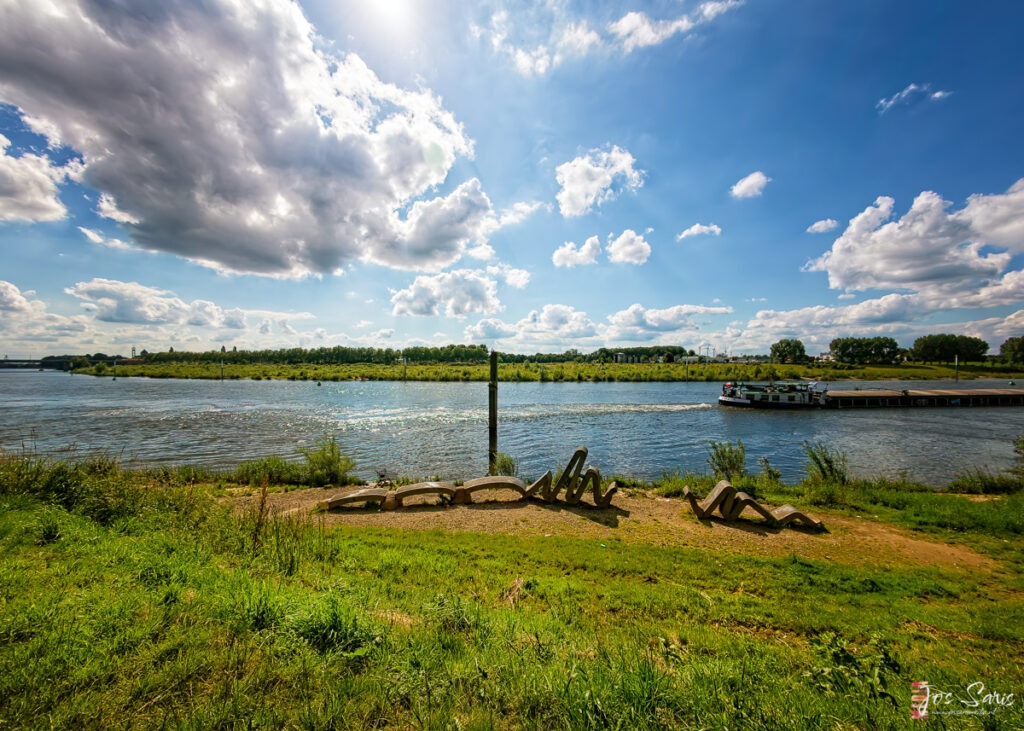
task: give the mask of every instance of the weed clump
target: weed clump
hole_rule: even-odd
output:
[[[720,442],[712,441],[709,446],[707,462],[716,478],[734,481],[745,476],[746,472],[745,462],[746,448],[741,440],[737,440],[735,444],[731,442]]]

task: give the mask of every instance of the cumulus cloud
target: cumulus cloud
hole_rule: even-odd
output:
[[[478,341],[503,340],[503,346],[525,350],[545,347],[559,350],[571,347],[629,342],[673,341],[683,336],[691,336],[701,328],[700,318],[731,313],[732,307],[682,304],[662,309],[649,309],[637,304],[608,316],[605,322],[597,323],[586,313],[564,304],[549,304],[517,321],[509,323],[496,318],[483,318],[477,324],[465,327],[464,336],[468,339]]]
[[[833,230],[837,228],[839,224],[835,219],[828,218],[817,221],[809,226],[805,231],[809,233],[825,233]]]
[[[528,285],[531,279],[531,273],[527,270],[513,267],[507,264],[500,264],[486,267],[486,272],[493,277],[501,277],[510,286],[517,289],[523,289]]]
[[[10,154],[11,141],[0,133],[0,204],[0,221],[22,221],[29,222],[62,220],[67,212],[59,197],[59,186],[70,173],[70,169],[54,165],[48,157],[27,153],[17,156]]]
[[[684,304],[662,309],[648,309],[639,304],[633,304],[628,308],[608,316],[608,326],[604,333],[609,342],[624,341],[636,342],[652,340],[669,333],[676,334],[687,332],[695,332],[699,329],[695,318],[699,316],[727,314],[733,312],[731,307],[718,306],[714,307]]]
[[[79,338],[87,335],[90,329],[89,319],[85,316],[68,317],[49,312],[44,302],[35,298],[33,291],[24,291],[12,282],[0,280],[0,344],[6,352],[16,352],[22,351],[27,343],[40,343],[55,344],[68,341],[67,338]],[[22,356],[30,355],[22,352]]]
[[[901,91],[889,97],[881,99],[875,104],[879,114],[884,114],[897,106],[914,104],[924,101],[938,101],[948,97],[953,93],[945,90],[932,91],[930,83],[921,84],[911,83]]]
[[[650,256],[651,248],[643,236],[630,229],[626,229],[623,233],[608,243],[607,250],[609,260],[614,263],[644,264]]]
[[[532,311],[524,318],[514,323],[506,323],[494,318],[484,319],[475,325],[464,328],[464,336],[468,339],[477,341],[500,339],[513,341],[524,346],[538,347],[551,346],[557,347],[565,343],[578,343],[593,338],[597,333],[597,325],[585,314],[568,305],[556,304],[546,304],[541,309]]]
[[[283,276],[334,272],[362,259],[404,269],[438,270],[458,260],[469,243],[482,241],[497,224],[491,205],[476,179],[464,182],[445,197],[431,194],[446,179],[458,157],[472,157],[474,146],[454,117],[429,90],[410,91],[383,82],[354,54],[335,56],[323,49],[299,6],[286,0],[244,3],[213,0],[204,3],[132,4],[69,0],[57,9],[45,3],[7,3],[0,10],[0,101],[16,106],[33,130],[81,154],[83,182],[100,192],[98,213],[121,223],[139,247],[169,252],[219,269]],[[24,215],[49,220],[65,215],[55,195],[58,172],[44,159],[3,157],[1,215]],[[13,190],[33,205],[9,204]]]
[[[696,236],[707,235],[720,236],[722,229],[717,224],[700,224],[698,222],[676,236],[677,240],[681,240]]]
[[[561,188],[556,196],[562,215],[566,217],[581,216],[592,208],[612,199],[625,190],[636,190],[643,185],[643,171],[634,168],[635,160],[630,152],[613,145],[610,149],[592,149],[585,155],[558,166],[556,170],[556,178]]]
[[[30,308],[29,300],[25,297],[18,287],[12,283],[6,281],[0,280],[0,311],[7,313],[29,312]]]
[[[65,293],[78,299],[91,322],[137,327],[151,333],[165,332],[160,328],[188,328],[215,329],[223,331],[248,331],[248,318],[262,318],[259,332],[269,333],[272,322],[276,321],[281,332],[296,333],[289,322],[311,318],[310,313],[286,313],[223,307],[211,301],[198,299],[187,303],[170,291],[133,282],[126,282],[102,278],[95,278],[66,288]]]
[[[573,242],[566,242],[555,251],[552,256],[552,262],[557,267],[572,267],[596,264],[598,255],[602,249],[598,236],[591,236],[579,247]]]
[[[735,198],[745,198],[761,196],[765,187],[772,180],[760,171],[755,171],[740,180],[731,187],[730,192],[731,196]]]
[[[80,282],[66,289],[66,293],[82,300],[82,305],[94,319],[101,322],[137,325],[187,325],[199,327],[246,329],[245,312],[237,308],[226,310],[214,303],[206,300],[196,300],[186,303],[169,291],[132,282],[125,282],[101,278],[95,278],[87,282]]]
[[[833,244],[831,249],[805,265],[805,271],[827,271],[831,288],[855,291],[870,289],[892,289],[909,291],[940,299],[954,297],[977,300],[981,293],[989,292],[995,300],[1004,300],[1006,290],[1016,291],[1016,273],[1007,283],[999,280],[1015,253],[1024,253],[1024,179],[1016,183],[1004,194],[971,196],[962,210],[950,211],[951,204],[932,191],[924,191],[915,198],[908,212],[896,220],[892,220],[895,202],[892,198],[883,196],[851,220],[846,230]],[[1006,251],[995,251],[992,247],[1001,247]]]
[[[449,317],[464,317],[470,313],[493,314],[503,309],[497,295],[497,281],[485,271],[462,269],[433,275],[419,275],[408,288],[395,292],[391,299],[393,315],[434,316],[443,314]]]

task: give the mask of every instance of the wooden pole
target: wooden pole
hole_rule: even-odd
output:
[[[497,425],[498,421],[497,411],[498,407],[498,354],[495,350],[490,355],[490,378],[488,390],[488,403],[489,407],[488,418],[489,444],[488,453],[489,475],[494,475],[495,471],[498,451]]]

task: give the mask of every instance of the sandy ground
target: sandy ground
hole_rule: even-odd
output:
[[[369,526],[410,530],[435,530],[539,536],[563,536],[664,546],[687,547],[763,556],[789,556],[857,565],[918,566],[986,573],[997,567],[996,562],[964,546],[939,542],[874,520],[869,516],[854,518],[824,512],[814,513],[827,526],[824,532],[797,527],[769,528],[756,514],[733,522],[696,520],[685,500],[662,498],[648,493],[616,494],[610,508],[519,500],[510,490],[475,494],[473,505],[440,506],[432,495],[411,499],[401,509],[381,511],[374,505],[367,507],[346,506],[318,514],[314,508],[320,500],[355,491],[359,488],[311,488],[267,495],[272,513],[302,515],[330,526]],[[257,496],[237,497],[238,510],[254,509]]]

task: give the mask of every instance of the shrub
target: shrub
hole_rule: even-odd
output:
[[[1005,474],[994,474],[982,468],[976,468],[967,470],[957,475],[948,487],[948,491],[954,493],[984,495],[1011,494],[1019,492],[1023,486],[1024,474],[1017,469]]]
[[[519,470],[519,465],[518,460],[507,454],[500,452],[496,454],[494,465],[494,475],[500,475],[514,477],[518,476]]]
[[[342,454],[334,436],[321,438],[313,447],[299,449],[306,459],[306,483],[312,486],[334,485],[339,486],[351,484],[357,479],[349,476],[348,472],[354,468],[355,464],[352,459]]]
[[[810,444],[805,442],[803,445],[809,461],[806,467],[809,481],[818,484],[846,485],[848,481],[847,462],[846,454],[832,449],[822,442]]]
[[[269,456],[239,464],[232,473],[230,479],[241,484],[246,484],[254,487],[266,483],[275,485],[290,484],[301,484],[304,477],[304,471],[301,465],[290,463],[278,456]]]
[[[745,460],[745,447],[740,439],[735,444],[728,442],[717,442],[713,441],[709,444],[707,461],[717,479],[735,480],[744,477],[746,473]]]

